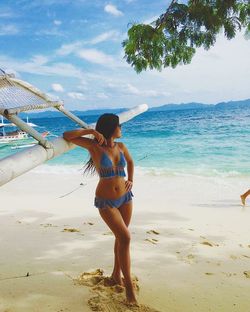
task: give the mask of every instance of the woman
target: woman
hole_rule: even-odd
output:
[[[125,286],[126,290],[126,296],[128,303],[133,304],[137,303],[130,272],[130,234],[128,227],[132,214],[132,193],[134,164],[126,146],[122,143],[115,142],[115,139],[121,137],[121,127],[118,116],[113,114],[102,114],[98,120],[95,129],[80,129],[64,132],[64,139],[89,150],[91,158],[87,161],[85,172],[92,172],[96,171],[99,175],[100,179],[95,192],[95,206],[97,207],[102,218],[109,227],[115,236],[115,240],[114,253],[115,257],[114,262],[114,268],[111,277],[115,283]],[[127,166],[128,180],[123,179],[126,175],[124,169],[127,161]],[[93,134],[94,139],[84,138],[81,136]],[[124,277],[124,284],[121,275],[121,270]]]

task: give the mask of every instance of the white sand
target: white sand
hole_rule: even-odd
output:
[[[238,196],[250,186],[246,178],[211,178],[188,176],[169,177],[145,175],[136,170],[134,193],[134,213],[130,228],[132,234],[131,253],[133,274],[137,275],[139,288],[138,301],[144,305],[140,310],[127,308],[127,311],[159,311],[184,312],[230,311],[250,312],[250,279],[248,274],[250,270],[250,207],[242,208]],[[112,289],[99,285],[85,286],[73,282],[84,272],[103,268],[105,277],[111,273],[113,262],[113,237],[99,216],[98,210],[92,205],[97,178],[82,178],[79,172],[46,172],[47,166],[41,166],[0,188],[0,240],[1,244],[0,263],[0,311],[10,312],[33,311],[91,311],[88,300],[102,311],[121,311],[123,293],[119,295]],[[111,300],[113,305],[107,306]]]

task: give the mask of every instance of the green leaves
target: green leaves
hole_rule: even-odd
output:
[[[176,1],[172,1],[166,12],[155,21],[154,25],[134,24],[128,31],[128,38],[122,43],[124,48],[126,61],[139,73],[143,70],[150,69],[155,69],[160,70],[165,67],[175,67],[180,64],[186,64],[190,63],[195,53],[195,48],[200,47],[208,49],[215,44],[218,33],[223,30],[227,39],[231,39],[235,37],[237,30],[244,27],[249,35],[250,29],[250,0],[229,0],[225,1],[219,0],[189,0],[188,5],[180,4]]]
[[[139,24],[131,27],[128,32],[129,38],[123,42],[124,49],[127,56],[126,60],[134,67],[137,72],[140,72],[148,67],[152,69],[155,68],[160,70],[162,63],[161,59],[163,55],[164,51],[164,41],[166,40],[163,32],[156,29],[149,25],[143,25]]]

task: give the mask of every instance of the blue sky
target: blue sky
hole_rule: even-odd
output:
[[[201,102],[206,103],[216,103],[222,101],[238,100],[250,98],[249,84],[250,66],[250,40],[246,40],[240,32],[235,39],[228,42],[221,33],[215,46],[207,52],[200,48],[190,65],[180,66],[175,69],[167,68],[161,72],[149,71],[138,74],[123,59],[124,53],[121,43],[126,37],[129,23],[140,22],[151,22],[167,9],[169,1],[131,0],[114,0],[110,1],[92,0],[0,0],[0,67],[9,72],[13,72],[20,78],[27,81],[47,93],[64,101],[66,108],[79,110],[120,107],[131,107],[145,102],[151,107],[171,103]]]

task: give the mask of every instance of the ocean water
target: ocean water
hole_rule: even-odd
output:
[[[215,108],[188,110],[152,112],[146,112],[123,124],[122,129],[122,138],[118,140],[126,144],[138,169],[154,175],[177,175],[188,174],[206,176],[235,176],[250,175],[250,107],[246,109],[221,109]],[[61,136],[64,131],[80,127],[66,117],[54,118],[37,118],[32,120],[32,113],[28,120],[40,126],[37,130],[41,132],[48,130],[52,136]],[[52,166],[59,168],[82,167],[88,158],[88,151],[78,147],[73,150],[47,162],[48,168]],[[0,158],[21,151],[12,149],[11,146],[0,146]],[[86,123],[94,123],[99,116],[86,116],[81,117]]]

